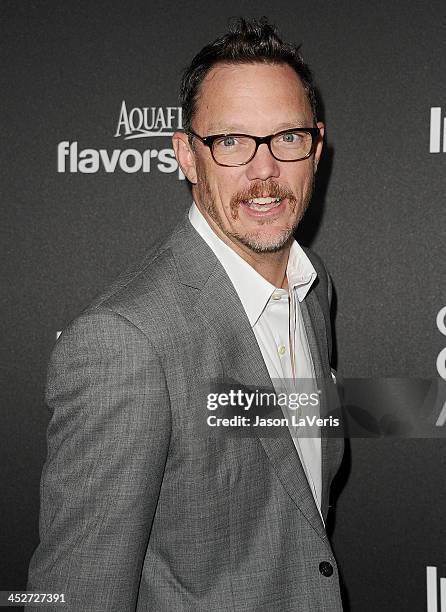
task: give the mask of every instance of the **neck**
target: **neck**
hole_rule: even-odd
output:
[[[286,272],[288,260],[291,244],[287,244],[284,248],[279,251],[271,253],[257,253],[252,251],[244,245],[241,245],[242,249],[239,250],[227,241],[225,242],[235,251],[263,277],[275,287],[287,289],[288,287]]]

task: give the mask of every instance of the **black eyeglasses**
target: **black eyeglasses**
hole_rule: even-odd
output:
[[[243,134],[221,134],[202,137],[190,129],[187,133],[191,136],[198,138],[204,145],[210,148],[213,159],[218,165],[230,167],[245,165],[253,159],[259,146],[266,143],[273,157],[279,161],[290,162],[304,160],[312,154],[315,142],[320,132],[318,127],[288,129],[265,137],[260,137]]]

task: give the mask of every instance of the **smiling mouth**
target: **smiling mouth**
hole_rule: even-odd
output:
[[[278,207],[282,201],[282,198],[264,197],[260,197],[256,198],[252,198],[242,203],[250,209],[257,212],[267,212],[273,209]]]

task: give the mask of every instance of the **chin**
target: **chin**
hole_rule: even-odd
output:
[[[238,240],[254,252],[259,253],[272,253],[277,252],[287,247],[292,241],[294,228],[278,233],[280,234],[265,236],[253,235],[237,236]]]

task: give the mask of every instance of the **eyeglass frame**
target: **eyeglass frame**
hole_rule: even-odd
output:
[[[235,133],[226,133],[202,137],[190,129],[186,131],[188,135],[199,139],[203,144],[209,148],[213,159],[216,164],[225,167],[238,167],[248,164],[255,156],[260,145],[267,144],[269,150],[274,159],[281,162],[291,162],[302,161],[309,158],[314,151],[315,142],[320,133],[319,127],[299,127],[297,128],[289,128],[267,136],[260,137],[247,134]],[[245,162],[237,164],[225,164],[218,162],[215,158],[213,148],[213,143],[218,139],[224,137],[243,137],[241,136],[250,138],[255,141],[256,147],[251,157]],[[301,158],[290,160],[283,160],[276,157],[271,148],[271,142],[273,138],[291,132],[305,132],[311,135],[312,141],[309,153],[305,156]]]

